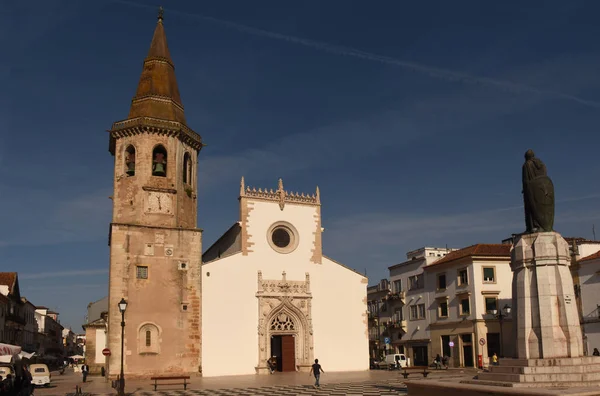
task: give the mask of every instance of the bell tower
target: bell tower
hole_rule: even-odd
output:
[[[111,354],[108,363],[108,373],[113,378],[121,372],[121,313],[117,305],[123,297],[127,303],[124,318],[124,378],[141,377],[167,373],[198,373],[201,369],[201,301],[201,230],[197,228],[197,157],[203,145],[201,137],[187,125],[175,73],[175,69],[167,44],[161,7],[148,54],[144,60],[142,73],[126,119],[114,123],[109,131],[109,150],[114,157],[114,175],[113,214],[110,229],[109,319],[108,344]]]

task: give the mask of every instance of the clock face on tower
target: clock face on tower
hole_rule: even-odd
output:
[[[148,192],[146,200],[146,205],[145,212],[148,213],[169,214],[173,214],[172,207],[172,198],[171,194],[158,192]]]

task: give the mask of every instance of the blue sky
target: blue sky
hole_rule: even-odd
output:
[[[564,235],[592,238],[592,224],[600,228],[600,198],[598,153],[600,114],[600,27],[597,23],[600,3],[594,1],[414,2],[304,1],[300,2],[223,0],[209,2],[165,1],[165,26],[189,125],[207,142],[199,161],[199,227],[203,228],[205,249],[237,219],[237,195],[242,174],[251,186],[275,188],[280,176],[288,189],[313,193],[316,185],[321,188],[325,254],[369,275],[372,283],[387,275],[387,267],[404,260],[405,251],[425,246],[461,247],[480,242],[496,243],[524,229],[520,177],[524,151],[531,147],[546,164],[556,187],[557,209],[555,228]],[[35,303],[59,310],[63,323],[80,332],[87,304],[106,295],[108,264],[107,234],[111,211],[113,157],[109,154],[107,130],[114,121],[126,118],[154,29],[159,0],[110,1],[34,0],[4,4],[0,20],[0,83],[0,218],[5,226],[0,232],[0,271],[19,271],[22,292]]]

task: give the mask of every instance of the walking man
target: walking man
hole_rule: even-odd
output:
[[[83,377],[83,381],[85,384],[89,371],[89,365],[88,367],[87,363],[84,363],[81,368]]]
[[[309,376],[314,373],[314,378],[315,376],[316,381],[314,386],[317,388],[320,388],[319,379],[320,381],[320,374],[325,372],[321,369],[321,365],[318,363],[318,359],[315,359],[315,363],[312,366],[310,371]]]

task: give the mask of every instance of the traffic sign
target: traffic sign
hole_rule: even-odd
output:
[[[110,356],[111,354],[111,352],[109,348],[105,348],[102,350],[102,354],[105,356]]]
[[[483,338],[480,338],[479,343],[481,346],[484,346],[486,342],[487,341]]]
[[[449,344],[450,347],[453,347],[454,346],[454,342],[450,341]]]
[[[390,343],[390,339],[389,337],[385,337],[384,340],[385,344],[389,344]]]

